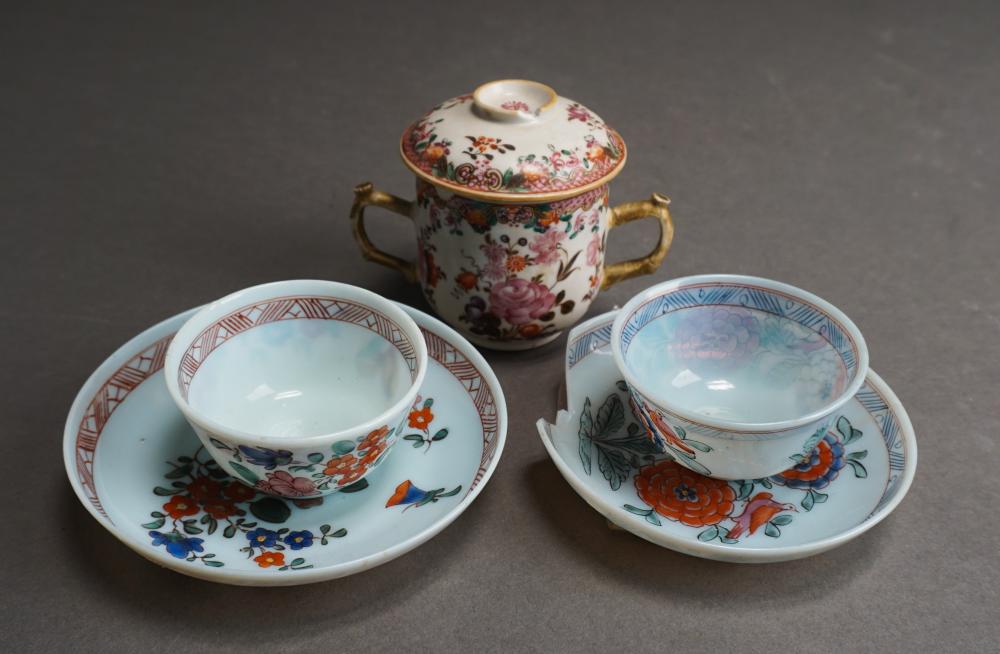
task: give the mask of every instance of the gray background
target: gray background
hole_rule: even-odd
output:
[[[998,117],[1000,113],[1000,7],[995,3],[669,3],[537,3],[263,3],[4,7],[0,16],[0,182],[2,519],[0,640],[30,651],[272,651],[285,650],[765,651],[774,649],[994,651],[1000,638],[997,461],[1000,314]],[[689,558],[614,531],[569,488],[545,454],[533,422],[555,415],[564,339],[537,352],[487,355],[506,390],[511,419],[504,459],[479,500],[439,537],[393,563],[350,578],[295,589],[230,589],[162,570],[131,553],[87,515],[65,480],[60,453],[65,411],[88,373],[125,340],[163,318],[241,287],[282,278],[315,277],[355,283],[426,310],[416,290],[402,285],[394,272],[362,262],[350,237],[347,216],[353,184],[370,179],[388,191],[410,197],[414,182],[397,157],[397,139],[405,124],[439,101],[503,76],[535,78],[590,106],[621,132],[630,147],[630,162],[613,187],[613,201],[637,200],[655,190],[672,196],[677,232],[674,249],[657,275],[627,282],[600,296],[590,315],[609,309],[655,281],[698,272],[756,273],[806,287],[844,309],[865,331],[875,368],[906,403],[919,437],[920,464],[911,493],[888,520],[855,542],[814,559],[754,568]],[[611,260],[646,251],[654,226],[641,224],[612,233]],[[384,213],[372,223],[384,248],[412,254],[410,227]]]

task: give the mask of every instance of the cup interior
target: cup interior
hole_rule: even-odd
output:
[[[711,421],[760,424],[790,421],[819,412],[842,397],[857,377],[863,344],[855,327],[839,311],[815,297],[782,284],[780,289],[757,283],[732,281],[683,284],[656,294],[628,310],[622,333],[622,359],[631,377],[678,412]]]
[[[412,342],[395,320],[378,309],[342,298],[325,296],[302,296],[264,299],[204,320],[192,334],[181,356],[178,372],[178,389],[181,397],[196,413],[228,429],[271,438],[300,438],[330,434],[370,422],[402,401],[417,380],[417,355]]]

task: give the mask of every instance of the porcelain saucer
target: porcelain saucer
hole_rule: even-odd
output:
[[[559,412],[555,426],[542,419],[537,424],[542,441],[559,470],[576,492],[611,522],[655,544],[694,556],[732,562],[778,562],[819,554],[856,538],[888,516],[904,497],[912,481],[917,463],[917,447],[911,423],[898,398],[878,375],[870,371],[863,386],[839,413],[831,428],[818,443],[810,458],[775,476],[755,480],[727,481],[704,477],[677,464],[671,455],[657,452],[629,408],[627,390],[616,367],[610,345],[612,324],[617,312],[609,312],[581,324],[570,333],[565,360],[567,409]]]
[[[166,349],[173,335],[195,310],[175,316],[141,333],[109,357],[84,384],[69,412],[64,435],[64,458],[70,482],[82,503],[102,526],[146,559],[186,575],[229,584],[267,586],[304,584],[350,575],[390,561],[429,540],[457,518],[478,496],[494,471],[503,450],[507,426],[506,404],[498,381],[482,356],[463,338],[435,318],[403,306],[420,327],[427,344],[430,363],[424,383],[406,421],[403,439],[391,450],[385,463],[365,479],[331,496],[309,500],[268,496],[228,477],[208,455],[168,395],[162,372]],[[303,471],[315,463],[302,461]]]

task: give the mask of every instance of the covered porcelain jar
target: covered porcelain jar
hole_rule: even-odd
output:
[[[481,85],[474,93],[455,97],[433,108],[406,129],[400,141],[401,158],[417,177],[416,201],[407,201],[375,189],[369,182],[357,186],[351,216],[355,236],[365,258],[398,269],[410,280],[418,283],[436,312],[476,344],[499,349],[526,349],[548,343],[581,318],[600,290],[624,279],[656,270],[672,244],[673,228],[666,197],[655,194],[648,200],[610,207],[607,184],[624,168],[627,148],[619,134],[585,106],[562,97],[546,85],[526,80],[502,80]],[[371,243],[364,226],[364,209],[375,204],[410,218],[416,227],[417,247],[415,264],[380,250]],[[661,229],[654,249],[641,259],[605,265],[607,237],[609,229],[645,216],[658,219]]]

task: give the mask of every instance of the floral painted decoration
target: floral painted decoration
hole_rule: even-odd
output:
[[[602,279],[608,209],[606,186],[564,201],[531,205],[503,205],[481,202],[456,195],[446,199],[430,183],[418,183],[417,205],[426,211],[427,220],[418,217],[418,275],[427,298],[440,308],[443,303],[456,305],[458,321],[466,323],[473,334],[504,341],[538,339],[554,334],[563,317],[583,310],[596,295]],[[468,244],[446,258],[439,258],[439,251],[448,252],[452,245],[441,242],[456,235]],[[438,286],[447,281],[448,297],[438,296]]]
[[[310,452],[304,461],[296,460],[291,452],[286,450],[231,445],[216,437],[211,437],[211,443],[227,460],[228,465],[239,474],[242,479],[264,493],[290,498],[302,498],[317,497],[331,488],[344,491],[361,480],[369,470],[380,464],[400,429],[383,426],[358,439],[337,441],[331,447],[331,455],[320,452]],[[249,464],[263,469],[263,475],[245,464]]]
[[[420,489],[407,479],[398,485],[386,503],[386,508],[397,506],[404,506],[403,512],[411,508],[437,502],[442,498],[455,496],[462,490],[461,484],[446,493],[444,487],[427,491]]]
[[[442,441],[449,435],[449,430],[446,426],[438,429],[431,435],[431,424],[435,418],[432,408],[434,400],[430,398],[423,400],[419,394],[407,418],[407,424],[410,429],[417,431],[403,436],[403,440],[410,442],[414,448],[423,448],[425,455],[434,443]]]
[[[625,162],[625,146],[620,136],[595,114],[578,103],[559,97],[553,105],[537,109],[523,99],[513,98],[498,104],[503,110],[517,112],[529,121],[512,125],[494,120],[478,111],[471,95],[457,97],[435,107],[407,129],[402,138],[401,147],[404,159],[415,172],[427,180],[468,193],[482,192],[543,195],[568,192],[597,184],[613,175]]]
[[[868,473],[862,462],[868,450],[848,451],[848,447],[863,436],[844,416],[839,417],[831,431],[823,430],[812,443],[812,451],[793,467],[778,475],[763,479],[731,481],[715,479],[695,472],[677,461],[700,448],[690,448],[693,442],[674,432],[677,440],[663,453],[636,423],[626,421],[624,405],[618,393],[613,393],[594,411],[590,398],[585,399],[579,426],[579,453],[583,471],[590,476],[596,454],[599,470],[615,492],[632,477],[636,495],[647,506],[623,505],[626,510],[657,526],[665,519],[699,530],[696,537],[703,542],[717,540],[724,544],[734,544],[762,530],[766,536],[777,538],[800,510],[808,512],[829,499],[826,490],[837,480],[843,470],[849,467],[857,478],[866,478]],[[779,501],[772,491],[776,485],[803,492],[796,503]],[[633,404],[634,416],[641,421],[649,419]],[[617,385],[622,394],[627,393],[627,386],[620,380]]]
[[[167,462],[171,469],[163,475],[169,484],[153,488],[154,495],[169,498],[159,510],[150,512],[150,521],[141,526],[146,529],[154,547],[163,547],[171,556],[211,567],[221,567],[225,565],[214,553],[205,551],[205,541],[201,534],[213,535],[221,528],[221,536],[228,539],[241,535],[248,541],[242,550],[262,568],[273,568],[279,571],[306,569],[312,567],[303,556],[296,556],[286,561],[285,551],[298,552],[317,544],[324,546],[333,540],[347,535],[346,528],[334,529],[328,524],[322,524],[316,530],[280,528],[274,530],[259,526],[259,522],[281,524],[291,516],[291,510],[285,500],[269,496],[261,496],[258,490],[229,477],[221,467],[199,447],[192,456],[183,455]],[[322,498],[310,500],[291,500],[300,508],[307,508],[322,503]],[[249,512],[257,520],[249,521],[246,516]]]

